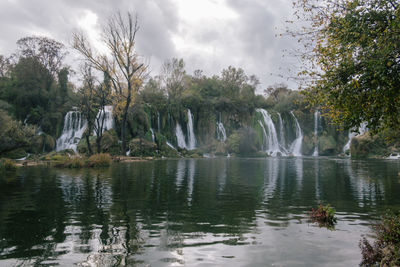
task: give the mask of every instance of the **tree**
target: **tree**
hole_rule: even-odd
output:
[[[0,55],[0,78],[8,77],[7,76],[8,73],[10,68],[10,63],[8,58],[7,58],[2,55]]]
[[[304,66],[310,67],[299,74],[312,78],[305,83],[306,89],[306,95],[311,103],[319,107],[337,123],[342,125],[346,128],[357,127],[363,122],[367,122],[370,129],[379,130],[387,128],[400,129],[400,5],[398,1],[382,0],[341,0],[337,1],[329,0],[322,1],[308,0],[298,0],[298,18],[305,18],[309,26],[302,31],[295,34],[302,41],[306,48],[312,48],[303,54]]]
[[[66,100],[68,93],[68,80],[69,70],[67,67],[63,67],[58,73],[59,92],[59,94],[61,98],[61,103],[64,104]]]
[[[83,75],[83,86],[78,90],[79,98],[79,107],[83,115],[87,119],[88,126],[85,132],[85,138],[89,155],[93,154],[89,138],[92,131],[94,127],[94,119],[96,115],[96,110],[94,105],[95,85],[94,77],[92,74],[92,68],[86,64],[82,67],[81,71]]]
[[[179,99],[182,95],[183,90],[185,89],[184,85],[184,81],[186,73],[184,67],[185,69],[185,64],[183,59],[174,58],[167,61],[163,64],[162,69],[162,78],[163,84],[168,95],[170,99]]]
[[[91,65],[86,64],[82,67],[83,85],[78,92],[80,97],[79,106],[82,113],[86,119],[88,124],[87,130],[85,132],[85,137],[89,154],[93,154],[89,138],[92,132],[94,132],[96,136],[96,145],[97,153],[101,153],[101,141],[103,136],[105,119],[105,106],[111,101],[110,96],[111,96],[110,81],[108,75],[104,73],[104,78],[103,83],[97,83],[96,78],[93,74]]]
[[[67,53],[66,53],[64,45],[61,43],[52,39],[46,37],[32,36],[22,38],[17,41],[18,50],[17,54],[19,57],[30,58],[36,58],[50,73],[54,78],[61,68],[65,57]]]
[[[127,117],[129,108],[132,103],[134,98],[142,85],[143,79],[146,73],[146,65],[141,61],[139,56],[136,51],[135,43],[136,35],[139,29],[137,17],[134,18],[128,11],[126,18],[119,13],[113,16],[109,19],[107,24],[103,29],[103,41],[108,49],[106,54],[96,53],[89,44],[86,37],[83,33],[74,33],[73,40],[73,47],[82,54],[85,59],[97,70],[108,75],[114,92],[116,94],[117,104],[116,111],[121,110],[121,153],[125,155],[126,149],[126,139]]]

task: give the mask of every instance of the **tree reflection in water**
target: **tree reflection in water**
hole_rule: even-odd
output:
[[[232,255],[251,265],[257,258],[279,263],[281,253],[266,244],[294,249],[296,238],[303,239],[309,237],[297,233],[327,235],[305,224],[307,212],[321,202],[329,203],[337,209],[340,220],[337,228],[346,231],[348,238],[353,237],[355,250],[359,239],[359,231],[367,231],[366,225],[388,207],[400,207],[400,198],[397,193],[400,187],[396,177],[400,167],[397,163],[386,161],[356,161],[347,159],[294,158],[238,159],[216,159],[193,159],[165,160],[113,165],[110,169],[88,170],[59,170],[42,167],[22,168],[13,177],[0,173],[0,263],[11,265],[59,264],[63,265],[104,266],[147,264],[162,265],[194,263],[198,260],[211,264],[226,264]],[[333,244],[327,242],[311,249],[319,253]],[[258,255],[250,259],[244,252],[249,249]],[[336,231],[331,238],[339,237],[342,232]]]

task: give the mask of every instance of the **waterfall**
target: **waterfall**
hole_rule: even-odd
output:
[[[297,119],[294,114],[292,110],[290,113],[291,113],[295,121],[296,131],[296,138],[293,142],[291,146],[290,151],[293,155],[294,156],[302,156],[301,150],[303,137],[301,129]]]
[[[272,156],[277,156],[279,152],[280,154],[284,154],[280,149],[278,140],[277,135],[276,129],[272,120],[270,116],[266,110],[264,109],[256,109],[256,111],[261,113],[263,117],[265,126],[268,130],[268,135],[266,134],[265,127],[262,127],[264,132],[264,137],[266,137],[267,141],[267,147],[266,152]],[[259,125],[262,125],[261,121]]]
[[[98,114],[96,116],[95,122],[95,126],[96,128],[100,128],[101,125],[98,124],[98,122],[102,123],[103,118],[104,119],[102,131],[103,134],[103,132],[114,128],[113,111],[113,106],[104,106],[104,109],[99,110]],[[94,135],[96,135],[96,131],[94,131]]]
[[[223,122],[217,122],[217,139],[222,142],[225,142],[227,138],[225,129],[222,123]]]
[[[187,126],[188,140],[188,144],[187,148],[188,150],[192,150],[196,148],[196,140],[193,127],[193,116],[191,113],[190,109],[189,108],[187,112],[188,120]]]
[[[313,156],[318,156],[318,134],[319,120],[320,114],[318,110],[317,109],[314,113],[314,130],[315,146],[313,154]]]
[[[155,143],[155,136],[154,132],[152,128],[150,128],[150,130],[152,137],[152,142]]]
[[[63,130],[61,136],[57,140],[56,146],[56,150],[59,151],[66,149],[72,149],[76,152],[77,145],[81,138],[87,126],[87,122],[83,117],[80,111],[74,110],[68,112],[65,117]]]
[[[349,139],[348,141],[343,148],[343,152],[350,150],[350,148],[351,140],[355,137],[363,135],[368,129],[366,128],[367,124],[364,122],[363,122],[358,129],[358,132],[355,132],[354,129],[349,131],[348,137]]]
[[[166,144],[171,148],[175,150],[177,150],[175,148],[170,142],[166,141]]]
[[[160,114],[157,110],[157,128],[159,134],[160,132]]]
[[[176,133],[177,143],[178,147],[187,149],[187,147],[184,134],[181,127],[179,123],[177,121],[176,126]]]
[[[284,134],[283,121],[280,113],[276,113],[278,114],[279,124],[279,135],[281,148],[285,150],[286,146],[285,138]]]
[[[263,142],[262,149],[263,151],[264,149],[264,151],[268,149],[266,148],[268,147],[264,146],[264,142],[266,142],[268,138],[268,136],[266,132],[266,130],[262,122],[259,120],[259,123],[262,129],[263,133],[263,140],[266,140]]]

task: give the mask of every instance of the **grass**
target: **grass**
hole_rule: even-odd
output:
[[[112,161],[110,154],[104,153],[98,153],[100,154],[95,154],[89,157],[87,164],[90,167],[107,167],[111,165]]]
[[[99,167],[107,167],[111,165],[112,161],[110,154],[105,153],[95,154],[88,158],[84,157],[55,154],[45,158],[50,161],[54,167],[63,168],[70,168]]]

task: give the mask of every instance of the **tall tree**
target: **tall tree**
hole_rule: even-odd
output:
[[[306,48],[311,48],[302,56],[305,61],[304,66],[310,67],[299,74],[312,78],[306,82],[306,94],[311,103],[318,105],[336,122],[343,124],[345,128],[357,127],[363,122],[367,122],[370,129],[376,130],[388,128],[400,129],[400,5],[398,1],[384,0],[326,0],[322,1],[310,0],[300,0],[295,4],[299,7],[297,13],[300,19],[306,19],[308,27],[302,28],[305,30],[294,34],[304,43]]]
[[[107,74],[104,74],[104,78],[102,83],[97,82],[97,80],[90,65],[84,64],[81,71],[83,78],[83,85],[78,92],[80,97],[79,106],[82,113],[86,119],[88,124],[87,130],[85,132],[85,137],[89,154],[92,154],[92,149],[89,138],[92,133],[95,133],[96,137],[96,147],[97,153],[101,153],[101,142],[105,128],[105,106],[111,102],[111,97],[110,80]]]
[[[184,79],[186,74],[185,69],[185,64],[183,59],[174,58],[167,61],[162,65],[162,75],[161,75],[164,88],[168,95],[170,99],[180,99],[184,88]]]
[[[83,55],[86,60],[96,69],[107,74],[110,79],[113,90],[117,97],[117,106],[121,108],[121,153],[125,155],[126,149],[126,139],[127,117],[128,111],[130,106],[133,102],[134,97],[142,85],[143,79],[146,73],[146,67],[140,58],[136,50],[135,41],[139,27],[137,17],[133,17],[129,11],[126,16],[122,16],[119,12],[109,19],[107,24],[103,29],[103,41],[107,48],[107,54],[102,54],[94,51],[88,42],[86,36],[82,33],[74,33],[74,48]]]

